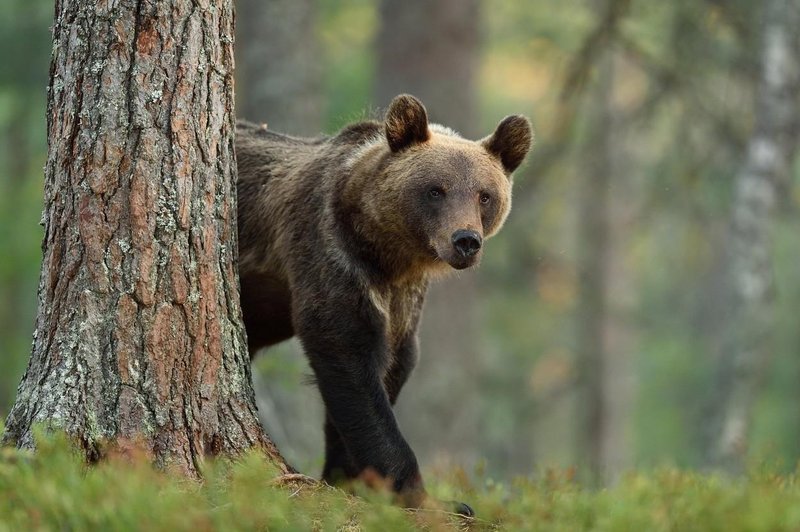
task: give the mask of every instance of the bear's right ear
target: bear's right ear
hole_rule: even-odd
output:
[[[399,152],[415,144],[427,141],[430,137],[427,114],[423,103],[413,96],[406,94],[395,96],[391,103],[385,119],[385,133],[388,144],[392,152]]]

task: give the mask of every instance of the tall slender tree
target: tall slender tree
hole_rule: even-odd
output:
[[[800,3],[796,0],[768,0],[764,5],[764,16],[759,77],[756,91],[755,122],[741,170],[735,177],[732,209],[729,233],[729,251],[727,288],[730,307],[721,354],[717,362],[714,416],[710,425],[715,432],[708,454],[710,464],[735,472],[742,470],[747,449],[754,405],[769,357],[775,292],[770,239],[779,186],[787,181],[796,150],[797,138],[798,91],[800,87],[800,41],[796,31],[800,21]]]
[[[155,462],[196,475],[203,456],[262,447],[279,465],[283,462],[258,423],[237,289],[235,223],[236,213],[233,107],[233,0],[167,0],[163,2],[56,0],[47,113],[49,150],[45,171],[44,254],[39,289],[39,306],[31,358],[6,426],[4,441],[27,447],[34,445],[33,426],[39,424],[64,430],[82,445],[89,460],[100,457],[108,445],[124,451],[132,446],[149,451]]]
[[[599,74],[593,96],[589,101],[591,106],[589,144],[584,153],[586,168],[582,171],[585,177],[579,186],[578,267],[580,302],[577,315],[577,349],[578,429],[577,433],[578,461],[587,468],[591,481],[601,481],[604,474],[604,443],[607,425],[607,391],[606,387],[608,296],[607,282],[609,265],[610,217],[610,199],[609,192],[612,176],[611,141],[612,113],[610,107],[610,96],[613,79],[611,54],[606,50],[598,65]]]
[[[37,255],[36,242],[38,228],[30,222],[37,219],[41,211],[38,205],[30,200],[38,180],[33,180],[45,142],[42,134],[37,138],[33,133],[44,129],[41,113],[45,99],[44,88],[47,83],[48,74],[46,66],[50,50],[47,27],[52,19],[52,6],[37,2],[9,0],[0,8],[0,46],[7,51],[7,59],[0,68],[0,92],[7,103],[4,123],[0,131],[0,168],[0,224],[4,229],[0,234],[0,246],[4,251],[4,266],[0,274],[0,384],[0,413],[7,413],[13,401],[17,384],[24,368],[25,358],[22,352],[28,345],[35,307],[36,272],[31,270],[30,265]]]
[[[587,57],[595,57],[597,75],[586,113],[588,123],[586,139],[581,148],[585,165],[581,170],[582,179],[579,185],[578,256],[578,277],[580,302],[577,312],[577,386],[578,390],[576,439],[578,462],[586,469],[585,480],[601,484],[607,476],[610,413],[609,402],[610,392],[608,383],[610,315],[609,304],[609,285],[611,269],[610,247],[612,242],[611,199],[610,192],[614,175],[614,128],[615,124],[612,97],[614,82],[614,60],[613,45],[618,33],[620,24],[629,7],[629,0],[603,0],[597,3],[598,24],[587,43],[595,39],[592,50],[586,49]]]

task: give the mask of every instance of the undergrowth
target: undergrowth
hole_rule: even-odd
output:
[[[35,530],[136,530],[159,531],[252,530],[548,530],[671,531],[800,530],[800,495],[796,475],[780,475],[761,469],[737,479],[669,469],[627,475],[610,489],[594,490],[581,487],[566,474],[548,473],[537,479],[520,479],[508,485],[484,480],[470,482],[464,474],[454,474],[428,488],[440,498],[465,500],[475,508],[478,517],[472,521],[433,511],[410,512],[396,508],[378,494],[366,493],[360,498],[323,485],[299,481],[276,481],[276,471],[255,453],[233,461],[221,460],[206,462],[203,482],[172,477],[145,464],[113,459],[88,467],[61,438],[41,438],[36,453],[0,448],[0,531]]]

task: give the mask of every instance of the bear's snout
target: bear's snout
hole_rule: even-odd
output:
[[[480,251],[482,244],[482,238],[480,234],[475,231],[462,229],[454,232],[452,236],[452,244],[456,251],[461,257],[466,258],[472,257]]]

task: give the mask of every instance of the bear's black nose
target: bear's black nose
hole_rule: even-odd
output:
[[[480,250],[482,243],[482,239],[481,235],[474,231],[468,230],[459,230],[452,234],[452,242],[454,247],[459,254],[464,257],[469,257],[475,255]]]

